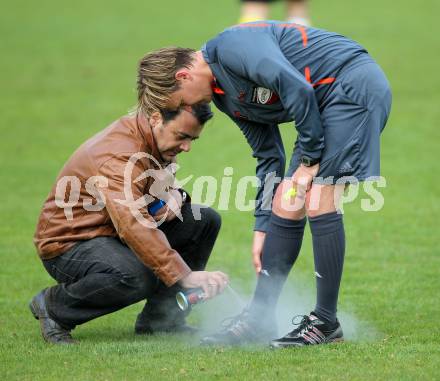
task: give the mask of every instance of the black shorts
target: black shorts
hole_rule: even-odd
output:
[[[325,146],[321,159],[320,168],[314,183],[335,184],[339,179],[343,180],[348,177],[347,182],[360,181],[377,178],[380,174],[380,135],[386,124],[391,108],[391,91],[385,75],[379,66],[371,59],[370,61],[354,63],[340,72],[322,106],[321,113],[321,118],[324,129],[324,142]],[[294,150],[287,173],[287,177],[291,177],[300,164],[301,150],[296,141]]]

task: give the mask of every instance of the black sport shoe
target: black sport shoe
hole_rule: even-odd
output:
[[[343,341],[343,334],[341,326],[338,320],[333,324],[326,323],[321,320],[312,312],[310,315],[297,315],[303,318],[299,323],[295,323],[294,321],[296,317],[292,321],[294,325],[298,325],[298,327],[280,339],[272,340],[270,344],[270,348],[278,348],[295,347],[308,345],[312,345]]]
[[[186,323],[186,316],[190,311],[190,310],[183,312],[178,309],[174,298],[170,306],[168,301],[166,301],[160,305],[153,305],[147,303],[142,312],[138,314],[135,324],[135,333],[140,334],[153,335],[151,334],[162,333],[195,334],[199,331],[198,328],[191,326]]]
[[[185,320],[183,319],[176,321],[172,321],[153,319],[148,316],[144,314],[138,314],[137,319],[135,325],[135,333],[140,335],[144,334],[147,335],[151,335],[159,333],[196,334],[199,330],[195,327],[186,324]]]
[[[153,296],[149,298],[142,311],[138,315],[136,320],[134,329],[136,334],[144,334],[151,335],[157,333],[173,333],[194,334],[198,332],[198,329],[187,324],[186,319],[192,308],[185,311],[180,310],[176,301],[176,293],[182,289],[175,286],[167,287],[162,283]]]
[[[69,330],[62,327],[48,315],[45,299],[46,289],[44,289],[33,298],[29,304],[29,307],[35,319],[39,320],[41,332],[44,340],[47,342],[54,344],[75,344],[76,342],[72,337]]]
[[[253,343],[258,343],[270,341],[277,333],[276,325],[272,320],[262,325],[261,321],[250,315],[246,308],[242,313],[234,317],[228,318],[222,321],[223,329],[219,333],[207,336],[201,339],[200,344],[203,345],[237,345]]]

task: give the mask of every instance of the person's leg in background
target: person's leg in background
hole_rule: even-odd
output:
[[[252,22],[269,19],[270,4],[273,0],[241,0],[241,9],[239,23],[243,23]],[[286,0],[286,15],[287,21],[301,25],[310,26],[309,0]]]
[[[251,22],[268,19],[269,13],[269,4],[272,0],[249,0],[251,1],[245,0],[241,0],[241,11],[240,16],[239,23],[244,23]]]
[[[43,264],[50,275],[59,283],[42,291],[31,300],[30,307],[32,312],[36,318],[40,319],[43,337],[47,341],[55,343],[67,343],[72,342],[69,332],[78,325],[115,311],[144,299],[152,294],[158,283],[158,278],[137,257],[132,251],[117,238],[113,237],[99,237],[78,243],[64,254],[49,260],[43,260]]]
[[[287,7],[287,20],[292,23],[301,24],[299,25],[309,26],[311,25],[309,7],[309,0],[288,0],[286,5]]]
[[[178,252],[193,271],[201,271],[205,269],[207,263],[220,229],[221,223],[220,215],[213,209],[204,207],[200,208],[201,218],[196,220],[191,207],[199,208],[190,204],[184,204],[182,208],[182,212],[183,222],[176,218],[168,222],[162,224],[160,228],[165,234],[172,248]],[[195,329],[185,324],[185,318],[188,313],[180,310],[177,305],[175,297],[176,293],[180,290],[179,286],[167,287],[161,282],[153,296],[149,298],[142,312],[138,315],[135,326],[135,332],[139,334],[159,332],[183,332],[192,333]]]

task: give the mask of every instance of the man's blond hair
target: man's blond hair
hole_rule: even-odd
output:
[[[166,47],[146,54],[139,62],[137,82],[138,100],[138,110],[148,116],[155,112],[166,108],[170,95],[180,88],[175,76],[176,72],[181,69],[190,67],[194,58],[195,50],[187,48],[171,47]]]

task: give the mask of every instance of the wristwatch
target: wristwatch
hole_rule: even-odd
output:
[[[185,203],[190,201],[190,198],[187,192],[184,190],[180,188],[178,189],[177,189],[181,195],[182,197],[182,204],[186,204]]]
[[[300,159],[301,164],[307,167],[310,167],[315,165],[319,163],[320,162],[320,158],[314,159],[309,157],[305,155],[302,155]]]

